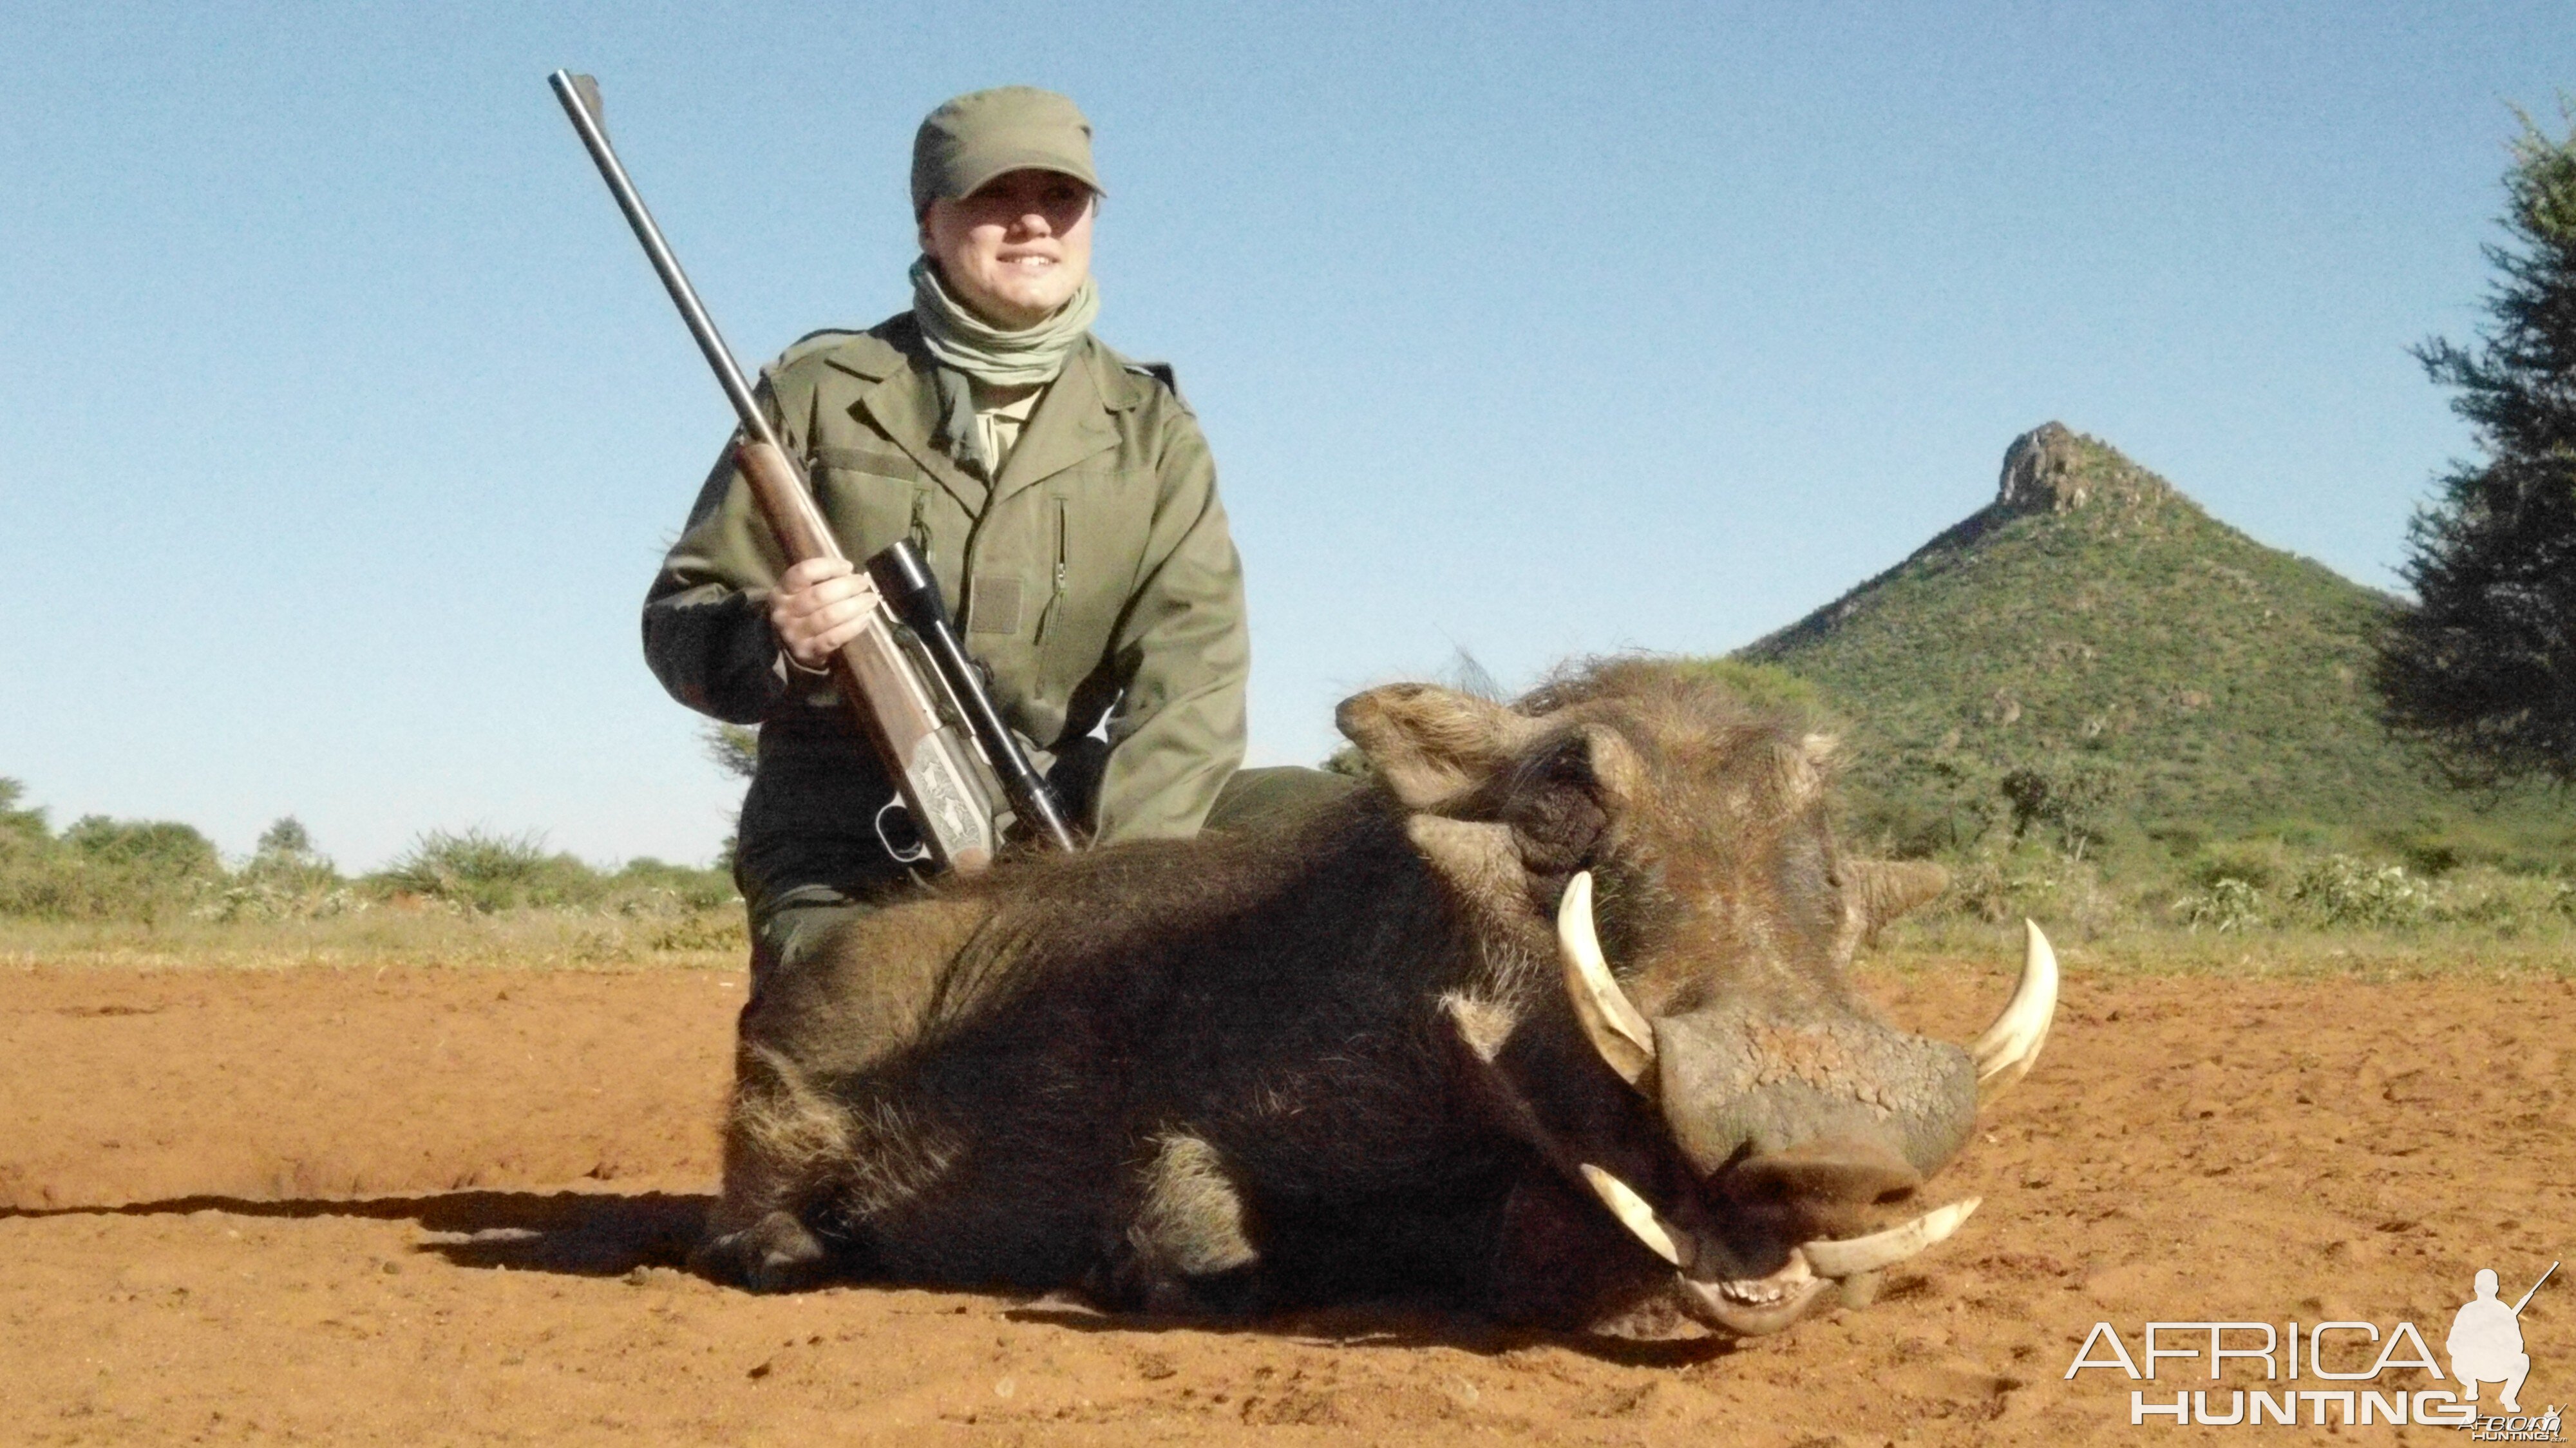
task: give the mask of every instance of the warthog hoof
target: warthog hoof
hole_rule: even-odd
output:
[[[828,1254],[823,1242],[791,1214],[773,1211],[748,1228],[706,1239],[691,1253],[689,1269],[711,1279],[735,1283],[757,1293],[793,1291],[813,1284],[827,1274]]]

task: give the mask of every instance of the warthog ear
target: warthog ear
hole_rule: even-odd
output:
[[[1413,809],[1430,808],[1470,791],[1509,761],[1515,751],[1543,726],[1500,704],[1427,684],[1399,684],[1374,689],[1345,700],[1337,712],[1337,726],[1363,753],[1400,802]]]

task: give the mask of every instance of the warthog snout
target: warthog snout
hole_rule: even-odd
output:
[[[1900,1200],[1923,1182],[1923,1175],[1880,1140],[1848,1136],[1812,1141],[1792,1148],[1750,1157],[1722,1174],[1714,1184],[1722,1195],[1749,1208],[1771,1205],[1803,1205],[1822,1211],[1837,1208],[1864,1208]]]
[[[1559,907],[1558,936],[1563,973],[1578,1019],[1602,1060],[1654,1104],[1702,1189],[1658,1205],[1609,1172],[1587,1165],[1581,1170],[1592,1191],[1639,1240],[1675,1267],[1682,1307],[1704,1321],[1744,1334],[1775,1332],[1800,1316],[1837,1280],[1871,1290],[1876,1273],[1948,1237],[1979,1205],[1972,1197],[1865,1236],[1873,1208],[1903,1201],[1965,1145],[1981,1105],[2029,1069],[2053,1019],[2058,977],[2053,951],[2034,925],[2015,996],[1981,1039],[1968,1048],[1904,1033],[1850,1009],[1811,999],[1792,1010],[1740,1000],[1649,1020],[1624,996],[1600,949],[1589,876],[1576,876]]]

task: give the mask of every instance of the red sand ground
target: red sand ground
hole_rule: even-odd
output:
[[[2497,1268],[2511,1297],[2576,1241],[2566,1040],[2576,983],[2276,983],[2074,977],[2042,1068],[1999,1107],[1932,1197],[1984,1194],[1985,1210],[1863,1312],[1836,1311],[1759,1342],[1628,1343],[1502,1336],[1471,1323],[1356,1312],[1224,1330],[1102,1320],[1074,1306],[983,1294],[851,1287],[763,1300],[675,1271],[716,1176],[715,1127],[740,979],[695,972],[35,970],[0,974],[0,1442],[199,1442],[1344,1443],[1791,1444],[2157,1442],[2180,1435],[2129,1423],[2130,1382],[2113,1370],[2063,1376],[2092,1323],[2113,1322],[2134,1356],[2146,1320],[2413,1321],[2437,1349],[2478,1267]],[[1874,977],[1871,988],[1908,1023],[1960,1038],[2002,999],[2003,976],[1961,965],[1953,976]],[[2525,1312],[2529,1408],[2576,1399],[2576,1283],[2563,1273]],[[2342,1427],[2342,1441],[2465,1443],[2453,1429]],[[2164,1364],[2161,1394],[2207,1382],[2205,1361]]]

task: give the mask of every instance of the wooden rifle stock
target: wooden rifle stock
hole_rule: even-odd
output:
[[[867,625],[831,657],[830,672],[862,731],[887,765],[924,842],[939,863],[962,874],[977,874],[990,865],[999,843],[990,797],[901,645],[893,617],[865,570],[853,572],[870,615]],[[748,439],[737,447],[737,458],[756,503],[770,527],[789,566],[820,557],[847,561],[793,463],[772,443]]]

